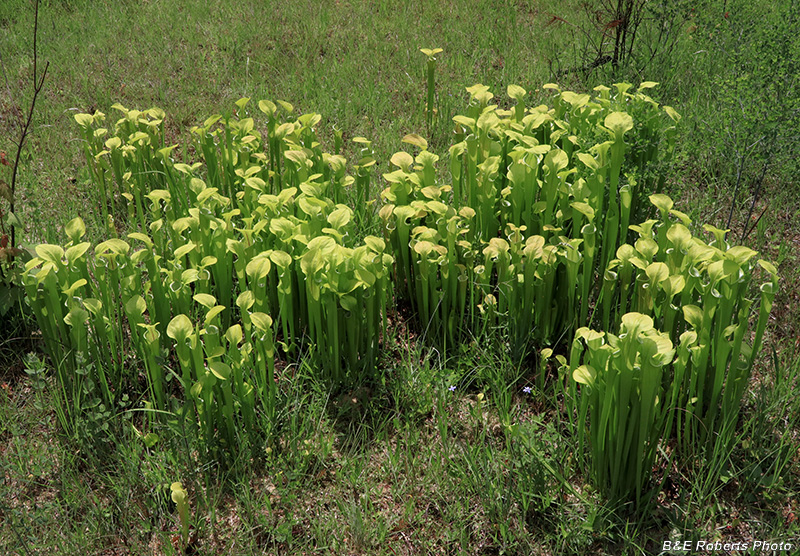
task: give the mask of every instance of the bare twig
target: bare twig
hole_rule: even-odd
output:
[[[758,179],[752,202],[751,203],[745,223],[744,229],[741,236],[740,243],[755,229],[765,212],[766,212],[766,207],[752,227],[748,230],[749,223],[753,213],[755,205],[758,199],[770,161],[767,159],[764,164],[760,175]]]
[[[743,167],[747,156],[738,156],[738,148],[737,150],[737,156],[738,160],[736,181],[728,219],[726,225],[726,229],[730,229],[732,219],[736,204],[736,201],[741,182]]]
[[[12,170],[12,175],[10,187],[10,194],[9,211],[13,214],[15,210],[15,200],[16,186],[22,151],[26,141],[31,131],[31,126],[35,109],[37,98],[43,87],[46,76],[49,66],[49,62],[46,63],[41,76],[38,75],[38,57],[37,46],[38,24],[39,0],[36,0],[35,6],[34,23],[33,50],[33,73],[32,77],[33,91],[33,95],[26,118],[22,120],[21,113],[19,109],[20,117],[19,123],[20,129],[19,139],[15,142],[17,149]],[[11,255],[8,259],[13,260],[14,249],[16,246],[16,227],[12,223],[10,238]]]

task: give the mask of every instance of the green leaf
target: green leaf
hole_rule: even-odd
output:
[[[91,298],[87,298],[83,300],[84,307],[91,313],[96,316],[101,312],[103,305],[101,301],[97,299]]]
[[[264,332],[270,331],[273,323],[272,318],[268,315],[264,313],[260,312],[255,312],[250,315],[251,321],[256,328],[261,331]]]
[[[507,86],[507,93],[509,97],[514,99],[519,103],[527,93],[527,91],[521,87],[517,85],[512,84]]]
[[[759,253],[745,246],[737,245],[725,252],[725,257],[735,262],[740,265],[744,265]]]
[[[663,106],[663,108],[666,114],[676,123],[680,121],[681,117],[679,113],[670,106]]]
[[[249,262],[246,267],[246,273],[256,281],[261,280],[268,275],[271,269],[271,263],[269,258],[265,255],[261,256],[258,256]]]
[[[258,102],[258,107],[261,111],[269,116],[273,116],[277,110],[277,106],[272,102],[268,100],[262,100]]]
[[[322,117],[320,114],[312,113],[307,113],[298,117],[298,122],[306,127],[313,128],[321,121]]]
[[[656,254],[658,253],[659,249],[657,242],[650,238],[644,237],[638,239],[635,243],[635,247],[638,252],[644,256],[647,261],[651,261]]]
[[[186,244],[182,245],[175,250],[174,255],[175,261],[181,258],[196,248],[196,244],[192,241],[191,241]]]
[[[602,332],[592,330],[586,327],[583,327],[576,331],[575,337],[578,338],[583,339],[590,350],[594,350],[598,349],[604,344],[605,334]]]
[[[241,342],[243,338],[243,333],[241,325],[237,324],[234,324],[226,330],[225,336],[226,340],[231,344],[237,347]]]
[[[278,140],[283,139],[287,135],[291,134],[294,130],[294,122],[285,122],[279,126],[275,131],[274,135]]]
[[[67,289],[62,292],[68,297],[72,297],[77,290],[87,284],[87,280],[82,278],[76,281]]]
[[[80,326],[86,323],[89,317],[89,313],[85,310],[81,308],[76,307],[69,311],[69,312],[63,319],[66,324],[71,327]]]
[[[698,307],[694,305],[687,305],[682,307],[683,312],[685,321],[696,330],[700,330],[703,320],[703,311]]]
[[[245,179],[245,185],[257,191],[262,192],[267,191],[266,186],[267,185],[265,181],[258,177],[250,177]]]
[[[654,321],[650,316],[635,312],[624,314],[621,320],[622,320],[622,329],[627,333],[636,336],[643,331],[652,330],[654,327]]]
[[[596,171],[600,167],[598,163],[594,157],[587,153],[580,152],[575,154],[581,162],[589,168]]]
[[[579,94],[569,91],[565,91],[561,93],[561,98],[570,104],[574,108],[579,108],[585,106],[591,99],[590,95],[586,94]]]
[[[634,124],[631,116],[624,112],[611,112],[605,119],[604,124],[614,135],[617,140],[621,140],[622,136],[628,131],[632,129]]]
[[[126,302],[125,307],[126,311],[130,314],[134,314],[139,316],[143,315],[147,308],[145,300],[139,295],[135,295]]]
[[[150,191],[146,196],[151,202],[155,203],[159,201],[163,201],[168,204],[171,199],[171,195],[168,190],[159,189]]]
[[[777,277],[778,273],[777,268],[770,262],[762,259],[758,259],[758,264],[775,278]]]
[[[179,482],[175,482],[170,485],[171,495],[172,501],[180,506],[186,502],[188,496],[182,485],[183,484]]]
[[[160,438],[156,433],[150,432],[143,436],[142,440],[147,448],[151,448],[159,442]]]
[[[69,263],[72,264],[83,256],[90,247],[90,242],[83,242],[76,245],[69,247],[66,251],[66,257]]]
[[[178,144],[174,144],[174,145],[160,149],[158,151],[159,155],[160,155],[164,158],[168,158],[172,151],[173,150],[179,146]]]
[[[646,270],[646,273],[652,284],[659,284],[663,281],[669,278],[670,274],[668,266],[662,262],[656,262],[649,265]]]
[[[221,305],[216,305],[209,310],[206,315],[204,323],[207,327],[210,322],[226,309],[226,307]]]
[[[180,279],[182,284],[186,286],[198,280],[199,278],[199,271],[194,268],[189,268],[182,271]]]
[[[727,277],[737,270],[735,267],[735,262],[733,268],[727,263],[731,263],[733,261],[721,260],[717,260],[708,265],[707,269],[708,275],[712,282],[714,283]]]
[[[228,365],[218,361],[209,361],[208,366],[209,370],[213,373],[214,376],[220,380],[228,380],[231,374],[231,369]]]
[[[437,54],[443,52],[443,48],[435,48],[433,49],[421,48],[420,51],[421,52],[430,58],[432,58]]]
[[[102,255],[110,252],[111,254],[123,255],[127,254],[130,248],[129,244],[117,238],[113,238],[98,245],[95,249],[95,254]]]
[[[405,172],[409,172],[412,165],[414,161],[413,157],[409,154],[403,151],[396,152],[391,158],[390,162],[394,165],[400,168]]]
[[[496,259],[509,251],[510,247],[507,241],[501,238],[491,238],[487,247],[483,249],[483,254],[487,257],[494,259]]]
[[[341,296],[339,300],[342,307],[347,311],[352,313],[352,312],[356,311],[357,307],[357,301],[355,297],[349,295]]]
[[[291,114],[294,110],[294,109],[293,105],[285,101],[280,100],[276,100],[277,104],[281,106],[288,114]]]
[[[92,115],[84,113],[79,113],[74,116],[75,121],[82,127],[87,128],[92,125],[94,119]]]
[[[489,87],[485,85],[479,83],[474,85],[470,87],[466,87],[467,92],[470,94],[472,101],[476,101],[480,103],[485,104],[489,102],[494,96],[489,90]]]
[[[670,298],[675,295],[682,292],[684,290],[686,283],[684,276],[680,275],[671,275],[668,281],[662,284],[663,288]]]
[[[593,386],[595,382],[596,374],[597,374],[594,368],[590,366],[586,365],[581,365],[573,371],[572,375],[574,380],[580,384],[583,384],[589,386]]]
[[[38,257],[47,262],[50,262],[56,265],[61,265],[64,255],[64,251],[59,245],[45,244],[40,244],[35,247],[35,251]]]
[[[688,228],[682,224],[673,224],[667,232],[667,238],[673,245],[682,250],[688,247],[692,240],[692,235]]]
[[[546,154],[544,161],[544,166],[551,172],[558,173],[569,165],[569,158],[565,151],[558,149],[552,149]]]
[[[190,388],[190,393],[193,398],[199,400],[202,393],[206,384],[210,382],[207,378],[211,373],[205,372],[207,373]]]
[[[65,227],[65,231],[68,237],[74,242],[76,242],[85,235],[86,231],[85,225],[82,219],[77,217],[68,222]]]
[[[193,296],[193,299],[201,305],[209,309],[215,306],[217,302],[216,298],[213,295],[205,293],[198,293]]]
[[[283,251],[279,250],[275,250],[270,253],[269,257],[272,262],[281,268],[286,269],[291,265],[293,259],[289,254]]]
[[[427,150],[428,144],[424,138],[417,134],[411,133],[413,134],[408,134],[403,137],[402,142],[416,146],[423,150]]]
[[[674,203],[670,197],[666,195],[662,194],[654,194],[649,197],[650,202],[655,206],[662,212],[667,213],[672,209]]]
[[[589,221],[592,222],[595,216],[595,212],[593,207],[587,203],[581,202],[572,202],[571,205],[574,209],[586,216]]]
[[[122,140],[118,137],[111,137],[104,143],[107,149],[111,150],[112,151],[122,146]]]
[[[167,326],[167,335],[179,343],[184,343],[187,337],[188,337],[194,332],[194,328],[189,318],[185,314],[180,314],[173,318]]]
[[[364,243],[376,252],[381,253],[385,250],[385,244],[384,240],[378,237],[374,236],[365,236],[364,239]]]
[[[284,157],[296,164],[299,168],[305,168],[308,158],[305,152],[301,150],[289,150],[284,153]]]
[[[332,227],[338,230],[344,227],[351,221],[352,215],[352,211],[349,207],[342,205],[331,213],[328,217],[327,220]]]
[[[468,129],[472,130],[476,124],[476,120],[463,115],[457,115],[452,118],[454,122]],[[459,148],[454,146],[454,147]]]
[[[151,238],[145,234],[138,232],[133,232],[127,235],[129,239],[137,240],[143,242],[148,248],[152,248],[153,242]]]
[[[236,305],[243,311],[247,311],[255,302],[255,298],[253,292],[249,290],[245,290],[245,291],[238,295],[236,301]]]

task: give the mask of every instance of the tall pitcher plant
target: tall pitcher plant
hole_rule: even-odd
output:
[[[662,380],[675,354],[675,349],[667,334],[655,330],[652,317],[638,313],[628,313],[622,317],[618,335],[581,328],[576,333],[570,360],[573,379],[581,385],[580,412],[582,422],[589,415],[589,441],[591,449],[591,471],[596,484],[615,502],[634,500],[639,507],[644,501],[658,447],[666,425],[669,407],[661,391]],[[584,427],[579,427],[579,442],[582,452],[585,441]]]
[[[662,218],[630,226],[640,237],[632,244],[622,245],[605,271],[600,320],[603,330],[617,331],[625,311],[637,311],[648,315],[678,346],[678,354],[671,386],[665,393],[666,398],[676,409],[671,426],[686,457],[702,449],[717,447],[724,449],[729,446],[743,395],[759,352],[779,280],[775,267],[767,261],[757,258],[757,252],[744,246],[730,246],[725,239],[725,231],[709,226],[704,228],[714,238],[709,242],[693,235],[688,228],[691,222],[688,216],[674,209],[672,200],[662,194],[655,194],[650,199]],[[758,278],[766,279],[759,288],[757,299],[753,299],[754,281]]]

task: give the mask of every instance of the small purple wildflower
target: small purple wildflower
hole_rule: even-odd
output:
[[[531,387],[527,386],[523,388],[523,392],[526,394],[530,394],[531,392]]]
[[[454,392],[456,390],[456,386],[453,385],[448,388],[449,391]]]

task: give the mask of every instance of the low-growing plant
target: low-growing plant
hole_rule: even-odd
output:
[[[178,508],[181,527],[182,546],[186,546],[189,540],[190,522],[190,517],[188,495],[181,482],[175,482],[170,485],[171,498]]]

